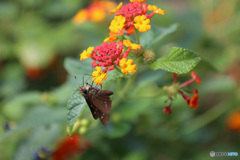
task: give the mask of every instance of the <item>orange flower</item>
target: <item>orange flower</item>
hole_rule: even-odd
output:
[[[104,0],[105,1],[94,1],[86,8],[78,11],[78,13],[74,16],[72,20],[75,25],[79,25],[88,20],[97,23],[102,22],[106,17],[108,11],[117,5],[115,4],[117,3],[113,2]]]
[[[188,104],[191,108],[197,109],[199,105],[198,99],[199,97],[198,93],[195,93],[191,99],[190,100]]]
[[[240,133],[240,110],[239,112],[238,110],[233,112],[228,116],[227,121],[227,127],[230,129],[228,130],[237,131]]]
[[[112,14],[118,11],[119,11],[119,10],[122,6],[122,1],[117,7],[109,12],[109,14]]]
[[[130,2],[137,2],[142,3],[147,1],[145,0],[130,0]]]
[[[159,8],[155,5],[148,5],[148,10],[152,11],[157,14],[162,15],[166,14],[165,13],[165,11]]]
[[[110,34],[110,36],[104,39],[104,43],[105,42],[109,41],[110,42],[118,40],[118,37],[113,36],[115,35],[111,36]]]
[[[194,79],[195,77],[195,82],[199,84],[201,84],[201,81],[198,75],[193,71],[191,71],[191,75]]]

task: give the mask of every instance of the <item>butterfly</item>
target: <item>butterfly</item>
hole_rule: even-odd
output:
[[[105,90],[95,87],[91,86],[93,85],[86,84],[88,85],[87,87],[83,86],[79,87],[79,92],[85,99],[90,109],[94,119],[98,119],[99,118],[102,124],[105,126],[109,123],[110,119],[110,115],[112,103],[110,96],[114,94],[115,93],[109,90]]]

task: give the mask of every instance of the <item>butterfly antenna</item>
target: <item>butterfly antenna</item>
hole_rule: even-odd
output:
[[[80,87],[78,83],[76,75],[74,75],[74,77],[78,86],[79,87]]]
[[[93,75],[85,74],[84,75],[84,76],[88,75],[89,76],[86,81],[86,85],[87,83],[87,82],[92,76]]]

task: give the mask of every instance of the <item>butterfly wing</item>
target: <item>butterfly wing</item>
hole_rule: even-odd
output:
[[[93,96],[92,95],[92,100],[93,104],[96,108],[98,111],[98,118],[101,120],[102,124],[106,126],[109,122],[110,118],[111,106],[112,102],[109,96],[113,94],[113,92],[109,90],[99,90],[98,93]]]
[[[93,103],[97,108],[98,109],[104,114],[110,114],[111,110],[112,101],[111,100],[109,96],[113,94],[113,92],[109,90],[99,90],[98,94],[97,94],[92,97],[92,101]]]
[[[90,87],[87,94],[84,95],[86,101],[89,107],[94,118],[95,119],[99,118],[102,123],[102,124],[106,126],[109,122],[110,121],[111,103],[112,102],[109,96],[113,94],[113,92],[109,90],[102,90],[98,88],[92,87]]]
[[[98,113],[97,109],[93,104],[90,98],[91,97],[85,97],[85,99],[90,109],[94,119],[97,119],[98,117]]]

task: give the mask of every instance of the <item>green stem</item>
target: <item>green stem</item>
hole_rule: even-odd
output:
[[[125,95],[132,84],[134,77],[130,78],[129,78],[125,84],[124,88],[120,91],[116,99],[114,100],[112,105],[115,106],[117,106],[125,97]]]
[[[122,74],[124,74],[120,71],[122,70],[115,64],[114,65],[114,69],[115,69]]]
[[[197,117],[193,120],[189,121],[185,126],[183,130],[184,130],[183,134],[188,134],[202,127],[207,124],[216,119],[224,113],[226,113],[226,111],[230,108],[226,107],[228,105],[224,103],[222,104],[220,105],[222,106],[216,106],[213,108],[212,108],[207,112],[206,112],[203,114]]]
[[[144,95],[140,96],[142,95],[138,96],[131,96],[126,99],[136,99],[149,98],[153,98],[163,96],[162,92],[159,92],[159,93],[152,95]],[[164,94],[164,96],[165,96],[165,95]]]
[[[140,44],[139,31],[134,27],[136,35],[137,43]]]

